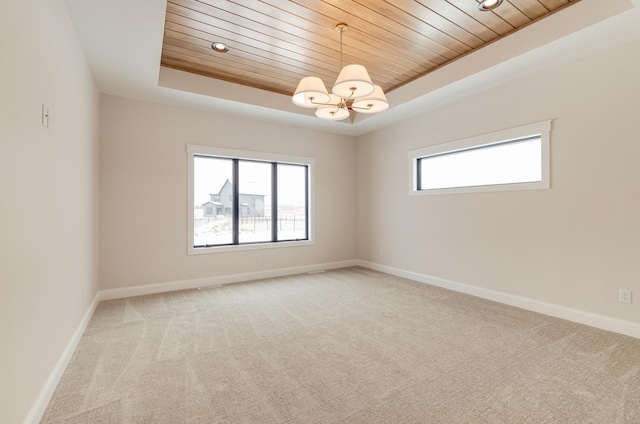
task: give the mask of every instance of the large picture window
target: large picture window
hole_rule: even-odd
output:
[[[287,243],[307,243],[311,241],[311,188],[313,159],[199,146],[188,146],[189,164],[189,253],[193,254],[252,248],[283,246]]]
[[[420,149],[409,152],[411,175],[411,194],[438,194],[480,191],[492,191],[549,188],[549,143],[550,121],[540,123]]]

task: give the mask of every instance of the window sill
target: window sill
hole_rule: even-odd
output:
[[[304,241],[286,241],[273,243],[273,242],[258,243],[235,245],[231,245],[208,247],[198,248],[190,247],[188,250],[188,255],[214,254],[219,253],[233,252],[257,250],[280,248],[302,247],[316,244],[313,240],[306,240]]]

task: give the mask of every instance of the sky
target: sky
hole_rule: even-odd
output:
[[[197,156],[194,159],[194,206],[199,206],[210,200],[209,194],[218,193],[227,179],[232,180],[232,159]],[[305,204],[304,191],[305,180],[304,175],[305,167],[298,165],[278,164],[278,195],[279,205],[303,206]],[[271,164],[266,162],[246,161],[240,161],[240,192],[250,194],[265,194],[265,207],[270,207]]]

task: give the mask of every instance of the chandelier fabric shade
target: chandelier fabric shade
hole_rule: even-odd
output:
[[[328,103],[331,99],[322,80],[317,77],[305,77],[300,81],[294,94],[292,100],[296,105],[307,108],[319,107],[317,103]],[[312,102],[318,102],[315,104]]]
[[[343,23],[338,23],[335,28],[340,34],[340,56],[341,70],[329,94],[322,80],[318,77],[308,76],[301,79],[292,97],[293,103],[303,108],[317,108],[315,115],[321,119],[332,120],[342,120],[350,117],[350,111],[373,114],[384,111],[390,107],[381,86],[374,85],[365,67],[358,64],[352,64],[342,67],[342,54],[343,47],[342,34],[349,27]]]
[[[368,95],[374,93],[374,86],[365,67],[357,64],[353,64],[343,67],[332,89],[332,93],[343,98],[356,98]]]
[[[358,112],[363,113],[378,113],[388,109],[389,105],[383,91],[381,87],[375,84],[375,89],[372,94],[363,98],[357,99],[352,103],[351,107]]]

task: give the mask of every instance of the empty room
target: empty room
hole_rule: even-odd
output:
[[[0,15],[3,60],[0,75],[0,423],[640,423],[640,147],[640,0],[289,0],[237,1],[209,0],[7,0]]]

